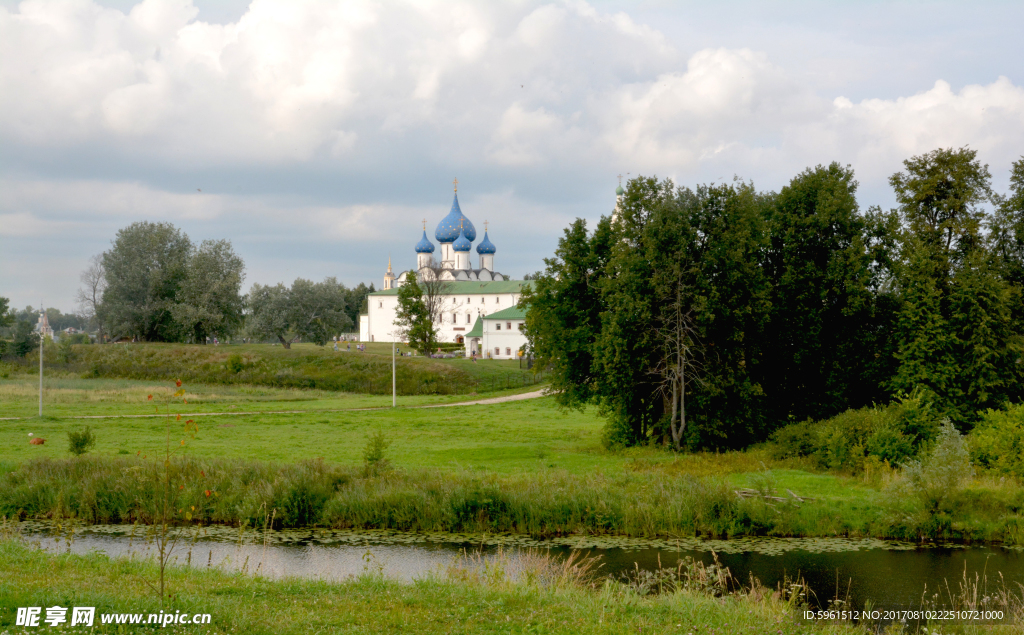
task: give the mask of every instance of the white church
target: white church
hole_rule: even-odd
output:
[[[435,246],[427,237],[425,220],[422,237],[414,248],[417,255],[416,276],[418,280],[430,279],[437,275],[441,280],[448,281],[448,293],[441,323],[437,324],[440,341],[464,344],[465,354],[494,359],[518,358],[520,349],[526,342],[523,330],[525,323],[525,310],[517,305],[522,292],[529,281],[517,281],[494,270],[495,245],[490,241],[485,222],[485,234],[476,247],[479,267],[473,268],[471,260],[471,251],[478,234],[472,222],[463,214],[458,201],[456,180],[454,200],[450,211],[437,226],[433,236],[440,246],[440,255],[435,259]],[[395,277],[390,258],[382,290],[369,294],[367,314],[360,317],[360,341],[390,342],[397,340],[399,328],[395,323],[398,305],[397,288],[405,283],[409,270]]]

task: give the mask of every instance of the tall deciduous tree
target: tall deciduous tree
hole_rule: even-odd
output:
[[[102,263],[106,274],[107,286],[103,294],[103,309],[112,335],[116,338],[124,336],[150,341],[179,341],[183,330],[176,324],[172,313],[180,289],[188,274],[188,261],[193,245],[186,235],[169,223],[137,222],[118,232],[111,249],[102,255]]]
[[[770,245],[766,252],[765,267],[771,282],[771,310],[766,339],[763,380],[773,417],[778,421],[826,418],[850,407],[862,407],[884,399],[872,353],[883,344],[875,340],[886,331],[882,312],[874,301],[881,281],[872,266],[872,255],[865,240],[869,219],[860,213],[855,195],[857,187],[852,168],[834,163],[803,171],[778,193],[769,209]]]
[[[248,312],[247,329],[256,338],[276,337],[285,348],[289,348],[293,339],[298,337],[322,346],[352,326],[352,322],[347,313],[347,290],[332,276],[317,284],[303,279],[296,279],[290,289],[281,284],[274,286],[253,285],[247,299]]]
[[[89,266],[81,273],[80,280],[83,286],[78,290],[76,297],[80,312],[87,322],[95,323],[97,330],[97,342],[103,344],[105,337],[102,298],[107,285],[102,255],[96,255],[91,258]]]
[[[203,242],[188,259],[185,276],[176,295],[176,301],[172,309],[172,316],[186,338],[198,343],[205,343],[208,337],[226,337],[237,329],[242,322],[244,304],[241,294],[241,287],[244,276],[244,265],[242,259],[234,253],[229,242],[225,240],[215,241],[209,240]]]
[[[432,353],[438,339],[437,323],[433,320],[427,305],[424,293],[417,280],[416,273],[411,271],[407,275],[405,282],[398,288],[398,304],[395,323],[399,330],[398,335],[407,342],[414,349],[425,355]]]
[[[546,269],[533,275],[533,284],[523,288],[520,304],[528,307],[525,332],[538,367],[547,369],[556,402],[563,407],[581,409],[595,397],[596,377],[594,363],[594,344],[600,332],[603,307],[601,289],[613,239],[610,219],[606,217],[600,221],[593,236],[589,236],[584,219],[578,219],[563,233],[553,258],[545,259]]]

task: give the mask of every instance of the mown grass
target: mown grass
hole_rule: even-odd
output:
[[[68,359],[60,360],[55,346],[46,352],[46,362],[53,372],[77,374],[84,377],[171,381],[178,379],[191,383],[267,386],[282,388],[299,388],[383,395],[392,392],[392,365],[390,344],[367,344],[367,352],[340,351],[308,344],[296,344],[290,349],[266,344],[213,346],[145,343],[139,344],[76,345]],[[496,391],[526,386],[541,380],[532,372],[519,368],[519,362],[504,360],[434,359],[402,356],[396,360],[397,390],[400,395],[461,394]],[[35,372],[34,359],[6,361],[3,371],[8,377]]]
[[[168,627],[169,632],[277,634],[321,632],[344,633],[609,633],[656,633],[831,634],[862,633],[866,630],[844,623],[804,622],[796,606],[763,588],[722,597],[687,589],[645,597],[621,584],[588,585],[585,579],[556,571],[512,580],[502,575],[485,575],[457,565],[409,585],[395,582],[370,571],[344,584],[292,579],[277,581],[212,569],[171,567],[168,582],[172,597],[163,606],[145,583],[157,577],[154,563],[108,558],[102,555],[53,555],[31,548],[15,538],[0,539],[0,625],[13,625],[18,606],[96,606],[96,624],[89,632],[106,633],[123,632],[125,627],[99,624],[101,613],[211,613],[211,624],[203,627]],[[1012,626],[992,631],[1010,633]]]

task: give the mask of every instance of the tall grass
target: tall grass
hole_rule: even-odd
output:
[[[558,468],[508,475],[465,470],[366,470],[364,466],[339,466],[316,460],[284,465],[253,461],[180,457],[171,461],[171,477],[182,505],[194,507],[193,522],[261,527],[272,509],[276,527],[318,526],[342,529],[394,529],[402,531],[476,533],[508,532],[541,537],[580,534],[650,537],[767,535],[784,536],[873,536],[916,540],[930,538],[1024,542],[1020,514],[1012,512],[1020,494],[1008,501],[975,492],[975,507],[991,509],[976,515],[971,505],[962,505],[963,516],[947,527],[938,528],[927,517],[896,507],[829,500],[740,498],[726,479],[719,477],[667,476],[657,472],[575,475]],[[154,481],[146,476],[154,469],[152,456],[85,456],[71,459],[38,459],[0,468],[0,515],[16,518],[73,518],[92,523],[153,523],[158,514]]]

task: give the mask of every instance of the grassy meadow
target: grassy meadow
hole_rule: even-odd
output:
[[[283,367],[321,359],[327,370],[351,353],[296,348],[145,345],[136,350],[84,346],[90,356],[134,354],[134,365],[117,366],[124,375],[143,375],[193,357],[207,360],[200,375],[211,381],[183,383],[184,396],[174,399],[173,373],[152,379],[95,377],[59,368],[46,383],[44,418],[34,417],[38,389],[27,367],[0,375],[0,417],[18,417],[0,420],[0,515],[33,518],[72,516],[91,522],[153,522],[154,466],[160,466],[170,430],[181,497],[190,497],[198,522],[257,525],[269,510],[277,510],[276,525],[403,529],[412,531],[513,532],[544,536],[574,533],[664,537],[702,535],[863,536],[1024,543],[1024,490],[1016,480],[980,473],[949,501],[954,513],[938,516],[901,490],[901,473],[886,466],[855,475],[823,470],[806,457],[777,459],[765,447],[721,454],[673,454],[655,446],[611,451],[601,445],[602,420],[595,411],[560,411],[550,396],[495,404],[457,406],[444,404],[536,390],[527,380],[501,390],[469,390],[458,393],[401,395],[398,408],[390,409],[390,396],[290,386],[219,382],[236,350],[250,350],[249,359],[273,359]],[[401,361],[420,370],[438,365],[483,381],[520,372],[515,362],[412,359]],[[67,433],[86,425],[95,433],[96,445],[82,458],[69,455]],[[367,463],[368,440],[378,434],[385,442],[379,463]],[[359,358],[389,362],[389,345],[377,344]],[[190,418],[199,425],[196,435],[186,435],[182,425]],[[30,445],[30,438],[46,438],[45,445]]]

